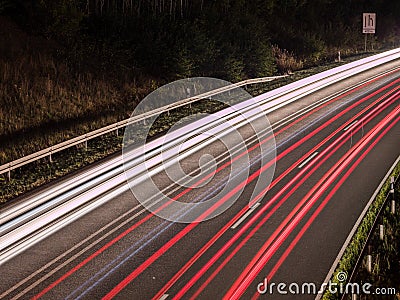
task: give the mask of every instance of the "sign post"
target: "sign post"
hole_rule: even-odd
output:
[[[363,13],[363,34],[365,34],[365,41],[364,50],[366,53],[367,47],[367,37],[369,33],[375,34],[376,24],[376,14],[374,13]]]

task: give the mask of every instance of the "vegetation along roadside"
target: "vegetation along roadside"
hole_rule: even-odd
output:
[[[331,282],[339,284],[338,274],[342,272],[348,275],[347,282],[363,284],[366,283],[371,284],[373,288],[378,288],[385,291],[386,295],[363,294],[361,290],[357,299],[400,299],[400,279],[399,275],[400,269],[400,221],[399,217],[400,213],[400,163],[398,163],[393,170],[391,175],[385,182],[362,220],[350,242],[344,252],[331,278]],[[337,293],[332,294],[328,288],[322,298],[324,300],[337,299],[341,299],[343,294]],[[391,184],[391,177],[398,179],[394,185],[394,194],[390,192],[392,187]],[[352,293],[349,293],[344,295],[344,299],[354,299]],[[371,255],[371,268],[369,271],[367,255]],[[381,240],[380,225],[383,225],[383,240]],[[373,230],[369,240],[367,235]],[[395,205],[391,204],[393,199],[395,200]],[[374,292],[372,288],[367,291]],[[359,257],[361,259],[357,265]],[[392,293],[394,288],[396,292]],[[349,276],[354,273],[352,277]]]

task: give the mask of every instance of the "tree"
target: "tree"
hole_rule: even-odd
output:
[[[236,57],[232,56],[229,56],[225,61],[223,66],[225,71],[225,76],[227,80],[233,83],[238,82],[244,79],[245,75],[245,74],[244,70],[245,66],[242,60]]]
[[[13,2],[9,0],[0,0],[0,14],[1,14],[6,10],[9,8],[13,7]]]

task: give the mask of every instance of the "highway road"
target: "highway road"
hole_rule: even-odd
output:
[[[206,210],[192,214],[198,222],[183,223],[168,221],[144,209],[129,190],[119,192],[99,206],[49,235],[1,265],[0,299],[191,299],[249,299],[254,298],[282,299],[315,299],[315,294],[302,295],[282,294],[273,288],[272,293],[260,294],[257,290],[267,277],[269,284],[314,283],[317,287],[322,283],[349,233],[364,207],[387,171],[400,154],[400,61],[396,60],[328,86],[267,114],[273,130],[260,133],[260,139],[254,139],[254,130],[245,124],[238,130],[246,146],[229,155],[224,144],[217,141],[179,161],[185,172],[200,175],[194,178],[199,182],[211,178],[205,185],[196,188],[177,185],[163,172],[157,174],[151,179],[170,197],[185,203],[202,203],[226,187],[228,178],[232,187],[208,206]],[[206,153],[216,158],[216,169],[199,170],[199,158]],[[233,204],[217,217],[201,221],[236,194],[241,194]],[[276,146],[275,158],[270,156],[261,160],[261,144],[273,141]],[[272,171],[274,175],[271,184],[262,187],[256,186],[257,180]],[[231,168],[235,160],[239,165],[245,154],[251,163],[242,168]],[[178,220],[185,217],[187,211],[174,211]],[[238,174],[250,172],[244,181]],[[167,207],[155,204],[156,211]]]

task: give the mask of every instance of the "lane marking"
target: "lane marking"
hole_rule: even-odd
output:
[[[232,226],[231,225],[231,229],[236,229],[250,214],[262,203],[258,202],[256,203],[251,207],[250,208],[236,223]]]
[[[318,152],[315,152],[299,165],[298,168],[300,169],[306,165],[308,163],[317,155],[318,155]]]
[[[19,299],[35,287],[72,262],[106,238],[136,218],[142,213],[147,210],[143,209],[131,217],[125,220],[124,222],[108,231],[102,236],[98,239],[84,248],[76,254],[72,256],[62,263],[41,277],[22,291],[17,295],[12,298],[12,300]],[[100,229],[81,242],[76,245],[69,250],[53,260],[14,286],[0,295],[0,299],[6,296],[25,283],[30,280],[34,277],[43,272],[52,265],[59,260],[65,257],[69,254],[100,233],[106,229],[101,227]],[[107,225],[111,225],[110,226],[121,220],[121,218],[124,218],[133,211],[129,211]],[[108,228],[109,226],[105,227]]]
[[[346,131],[353,127],[354,125],[358,123],[358,120],[356,120],[350,124],[345,128],[344,129],[343,131]]]
[[[168,298],[169,294],[165,294],[158,300],[164,300]]]

